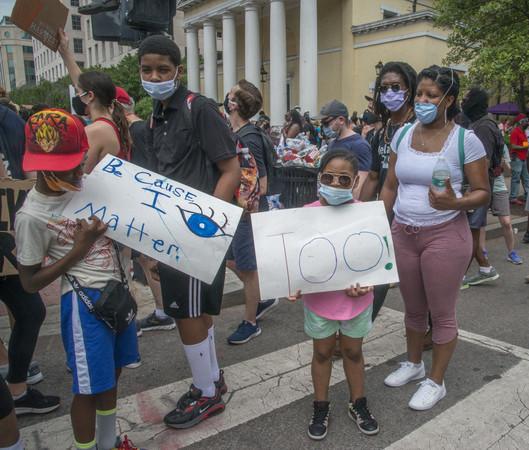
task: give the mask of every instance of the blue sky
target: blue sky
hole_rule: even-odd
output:
[[[0,17],[5,16],[9,16],[11,13],[15,0],[0,0]]]

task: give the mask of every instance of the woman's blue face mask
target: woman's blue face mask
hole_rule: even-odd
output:
[[[452,88],[454,84],[454,73],[452,68],[451,70],[451,84],[445,92],[438,104],[435,104],[427,102],[416,102],[414,106],[415,114],[420,123],[426,125],[433,123],[436,119],[438,115],[439,106],[441,105]],[[445,110],[445,123],[446,121],[446,108]]]

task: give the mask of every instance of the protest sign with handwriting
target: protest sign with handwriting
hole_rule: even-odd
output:
[[[82,190],[74,196],[63,212],[64,216],[70,219],[87,219],[94,215],[108,224],[107,236],[127,246],[198,279],[208,284],[212,283],[222,263],[237,227],[243,209],[108,154],[84,180]]]
[[[382,201],[337,206],[300,208],[253,214],[252,221],[261,295],[262,299],[280,297],[295,293],[298,289],[305,293],[333,291],[347,288],[356,283],[366,286],[398,282],[398,277],[390,228]]]

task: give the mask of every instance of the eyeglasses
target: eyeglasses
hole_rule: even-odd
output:
[[[337,117],[331,117],[327,119],[323,121],[322,119],[321,123],[322,125],[326,127],[330,125]]]
[[[339,185],[344,188],[352,187],[352,178],[348,175],[337,175],[329,173],[322,173],[320,176],[320,183],[326,185],[331,185],[337,180]]]
[[[386,93],[390,88],[393,92],[397,92],[401,90],[401,88],[400,84],[396,83],[389,85],[381,85],[380,88],[380,92],[382,93]]]

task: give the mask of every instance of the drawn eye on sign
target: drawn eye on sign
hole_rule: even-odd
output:
[[[240,208],[178,182],[108,154],[86,178],[82,191],[76,194],[63,212],[64,216],[74,220],[96,216],[108,225],[107,235],[113,239],[182,272],[199,279],[208,284],[212,283],[221,267],[242,213]]]
[[[211,238],[225,236],[233,237],[233,236],[224,232],[224,229],[228,222],[227,214],[222,213],[224,220],[223,226],[221,225],[214,220],[215,212],[211,207],[207,207],[212,212],[210,216],[205,215],[200,205],[194,203],[190,203],[198,208],[201,212],[195,212],[187,210],[178,205],[176,205],[180,212],[185,224],[190,231],[197,236],[204,238]]]

